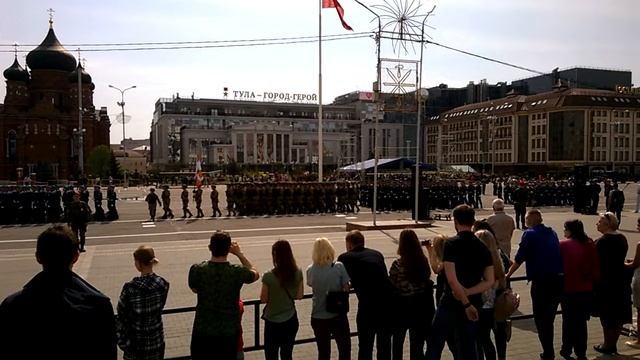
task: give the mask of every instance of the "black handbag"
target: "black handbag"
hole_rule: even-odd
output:
[[[341,291],[330,291],[327,293],[326,304],[326,308],[328,312],[335,313],[342,315],[348,313],[349,309],[349,292],[344,291],[340,290]],[[332,267],[334,265],[332,262]]]

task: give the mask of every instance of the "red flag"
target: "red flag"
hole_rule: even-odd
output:
[[[343,15],[344,17],[344,11],[338,0],[322,0],[322,8],[336,8],[339,17],[343,27],[347,30],[352,31],[354,30],[345,22]]]

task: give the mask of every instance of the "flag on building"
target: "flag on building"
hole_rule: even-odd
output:
[[[344,10],[343,8],[338,1],[339,0],[322,0],[322,8],[336,8],[339,17],[341,22],[344,29],[351,31],[353,31],[353,29],[345,22],[344,17]]]

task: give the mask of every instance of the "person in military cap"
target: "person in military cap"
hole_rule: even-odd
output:
[[[116,207],[117,195],[115,191],[115,187],[113,185],[109,185],[107,191],[107,208],[108,210],[106,216],[107,214],[107,220],[112,221],[117,220],[119,217],[118,212]]]
[[[174,216],[170,207],[171,199],[171,194],[168,185],[164,185],[162,186],[163,190],[161,194],[162,201],[164,214],[163,213],[162,219],[166,219],[169,218],[173,219],[175,217]]]
[[[80,200],[80,194],[76,192],[73,196],[73,200],[69,206],[68,216],[69,216],[67,221],[73,232],[80,243],[80,252],[85,252],[85,237],[87,228],[87,224],[91,216],[91,210],[87,204]]]
[[[183,217],[181,218],[187,218],[187,213],[189,218],[193,216],[188,207],[189,199],[189,195],[186,184],[183,184],[182,187],[181,199],[182,203]]]
[[[103,197],[102,193],[101,188],[99,185],[95,185],[94,188],[93,196],[94,204],[95,209],[93,217],[94,221],[102,221],[105,219],[105,215],[104,211],[102,207],[102,203]]]
[[[47,198],[46,200],[47,193],[43,191],[42,187],[39,186],[34,188],[34,191],[32,197],[32,210],[33,214],[32,215],[34,223],[44,223],[46,220],[46,208]]]
[[[149,190],[149,192],[145,198],[145,200],[147,203],[151,221],[155,222],[156,211],[157,205],[163,206],[159,198],[155,192],[155,188],[151,187]]]
[[[202,203],[202,196],[203,192],[202,188],[199,186],[193,190],[194,196],[193,194],[193,198],[196,204],[197,215],[195,216],[198,218],[204,217],[204,214],[201,207]]]
[[[217,190],[215,185],[211,185],[211,191],[210,196],[211,204],[213,212],[212,217],[216,217],[216,213],[218,217],[222,217],[222,214],[219,208],[219,194]]]
[[[82,185],[80,188],[80,200],[84,202],[88,205],[89,203],[89,199],[90,195],[88,190],[85,185]]]

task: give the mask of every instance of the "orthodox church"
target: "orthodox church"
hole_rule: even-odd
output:
[[[74,179],[80,177],[80,144],[82,144],[85,165],[90,152],[97,146],[109,144],[110,121],[105,107],[96,110],[93,101],[93,92],[95,88],[91,77],[79,62],[61,44],[57,38],[53,28],[53,22],[50,18],[48,33],[40,45],[27,54],[25,68],[21,65],[16,54],[13,64],[3,72],[6,83],[6,92],[4,104],[0,104],[0,141],[3,145],[0,149],[0,180],[20,180],[28,176],[34,181],[44,181],[52,179]],[[79,95],[82,96],[82,120],[80,125]]]

